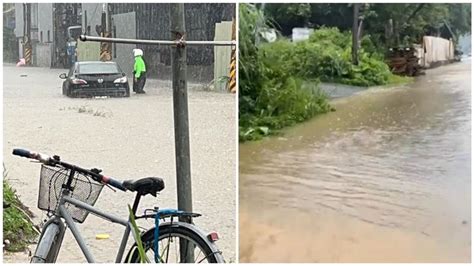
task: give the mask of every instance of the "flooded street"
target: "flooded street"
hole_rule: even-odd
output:
[[[337,111],[323,115],[285,131],[281,135],[258,142],[240,145],[240,262],[470,262],[471,256],[471,60],[429,70],[412,84],[394,88],[375,88],[332,102]]]
[[[4,131],[3,154],[9,182],[18,193],[22,202],[37,215],[36,223],[47,217],[37,207],[40,165],[10,154],[13,148],[21,147],[50,154],[59,154],[62,160],[87,168],[103,168],[103,173],[123,180],[154,176],[163,177],[166,187],[157,197],[147,196],[140,202],[139,212],[154,206],[173,208],[177,207],[173,114],[171,82],[148,79],[145,87],[146,95],[132,95],[128,98],[84,99],[71,99],[61,95],[61,81],[57,76],[67,70],[40,68],[18,68],[4,64],[4,102],[3,107]],[[234,94],[207,92],[194,88],[201,85],[189,84],[189,119],[193,208],[195,212],[202,213],[202,217],[194,219],[195,224],[206,232],[217,231],[221,239],[217,243],[227,261],[235,261],[236,228],[236,189],[235,184],[236,161],[236,110]],[[91,215],[79,227],[97,262],[113,262],[125,227],[109,223]],[[132,204],[135,194],[109,190],[105,186],[95,206],[100,209],[121,217],[128,217],[127,204]],[[68,230],[57,262],[85,262],[85,258]],[[14,257],[4,259],[11,262],[29,262],[29,257]],[[110,234],[110,239],[96,240],[96,234]],[[153,220],[141,224],[147,228],[153,227]]]

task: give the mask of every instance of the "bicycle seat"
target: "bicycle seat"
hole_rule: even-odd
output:
[[[145,177],[147,178],[143,178],[136,180],[127,180],[123,182],[123,186],[127,189],[131,191],[135,191],[139,194],[143,196],[149,194],[150,194],[156,197],[157,193],[164,189],[164,182],[162,178],[156,177]]]

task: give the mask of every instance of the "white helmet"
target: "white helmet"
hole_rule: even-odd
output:
[[[143,51],[140,49],[133,49],[133,53],[134,57],[139,56],[143,56]]]

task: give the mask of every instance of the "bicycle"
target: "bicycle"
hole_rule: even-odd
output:
[[[48,219],[42,228],[38,244],[30,263],[55,263],[58,256],[66,229],[69,228],[89,264],[95,262],[92,254],[88,248],[75,223],[83,223],[90,212],[91,213],[105,220],[125,226],[125,230],[115,259],[115,263],[121,263],[131,231],[135,242],[128,252],[123,263],[152,262],[192,262],[224,263],[224,260],[221,253],[215,244],[218,239],[217,233],[205,234],[193,224],[176,220],[192,221],[193,218],[201,215],[196,213],[190,213],[174,209],[160,209],[156,207],[145,210],[143,215],[137,216],[136,212],[141,198],[149,194],[156,197],[158,192],[164,190],[164,183],[162,179],[157,177],[148,177],[136,180],[121,181],[101,174],[101,170],[94,168],[90,170],[62,161],[58,155],[50,156],[22,149],[13,149],[13,155],[29,158],[41,163],[40,184],[38,202],[38,208],[47,212]],[[128,219],[123,219],[107,213],[93,207],[99,196],[104,185],[118,190],[136,192],[135,200]],[[155,226],[138,235],[133,232],[135,219],[151,219],[155,220]],[[177,245],[175,249],[170,248],[171,244]],[[163,223],[159,221],[165,219],[170,219]]]

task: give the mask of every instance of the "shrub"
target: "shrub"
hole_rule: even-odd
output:
[[[308,41],[314,43],[318,43],[323,44],[327,46],[335,46],[341,48],[341,49],[350,48],[352,43],[352,39],[350,32],[340,32],[338,28],[332,27],[322,27],[312,33]]]
[[[351,61],[351,32],[341,32],[336,28],[321,28],[313,33],[307,41],[293,43],[288,40],[281,40],[274,43],[266,44],[262,45],[260,53],[265,63],[272,71],[278,73],[277,68],[288,74],[311,80],[318,79],[325,82],[332,82],[360,86],[370,86],[387,84],[391,75],[388,67],[383,61],[383,56],[377,53],[375,48],[369,37],[364,39],[363,46],[359,54],[359,65],[353,65]],[[372,52],[370,53],[366,52],[364,47]]]
[[[34,240],[37,235],[37,232],[29,217],[32,215],[26,207],[21,203],[12,187],[8,183],[4,178],[3,183],[3,201],[10,206],[4,209],[3,214],[3,238],[9,240],[10,244],[5,247],[9,251],[18,251],[25,250],[29,244]]]
[[[315,89],[318,79],[311,79],[312,86],[305,86],[304,78],[295,70],[298,63],[295,59],[294,43],[286,41],[278,41],[274,43],[256,46],[259,28],[258,24],[263,27],[269,23],[255,6],[250,4],[241,4],[239,9],[240,14],[239,19],[239,53],[240,57],[239,66],[239,135],[241,141],[257,139],[273,133],[279,129],[307,119],[318,113],[326,112],[329,108],[326,96],[320,93]]]

